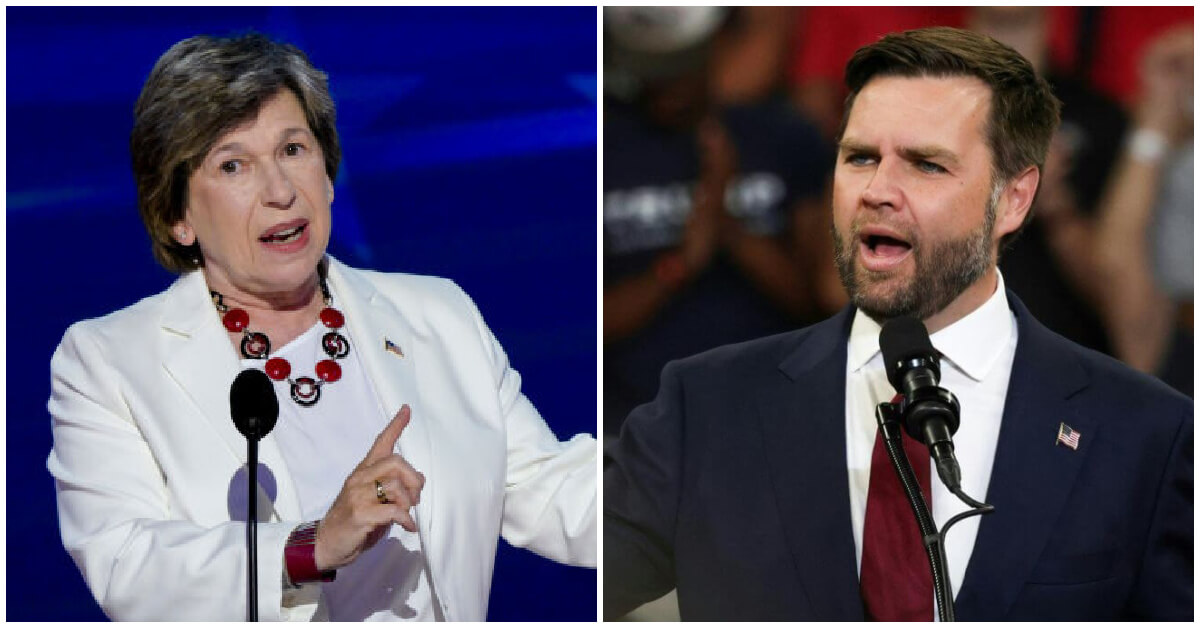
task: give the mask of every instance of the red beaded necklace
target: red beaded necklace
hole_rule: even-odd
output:
[[[298,404],[307,408],[319,402],[322,384],[337,382],[342,376],[341,366],[334,360],[343,358],[349,354],[349,341],[337,331],[344,325],[344,315],[332,306],[332,298],[325,280],[324,273],[320,273],[320,286],[326,307],[319,314],[320,321],[331,330],[322,336],[322,348],[329,358],[319,361],[315,366],[316,379],[307,376],[291,379],[291,365],[286,359],[277,356],[266,360],[264,367],[265,374],[274,381],[288,381],[292,399]],[[265,333],[249,331],[249,314],[243,309],[226,305],[222,294],[210,289],[210,294],[217,311],[222,314],[222,323],[227,330],[233,333],[243,333],[243,338],[240,347],[243,357],[250,359],[266,359],[270,352],[271,344]]]

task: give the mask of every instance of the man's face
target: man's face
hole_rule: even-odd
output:
[[[833,198],[835,254],[841,280],[853,303],[878,321],[908,314],[926,321],[942,311],[951,317],[937,328],[968,313],[989,296],[995,284],[981,279],[992,276],[999,233],[995,228],[997,194],[993,194],[992,157],[985,134],[991,94],[989,86],[974,77],[933,78],[880,77],[869,82],[857,95],[840,143],[834,177]],[[984,299],[970,299],[969,309],[952,307],[964,292],[981,293]]]

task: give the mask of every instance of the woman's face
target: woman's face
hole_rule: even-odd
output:
[[[210,287],[227,293],[264,298],[284,297],[310,285],[329,240],[333,186],[326,173],[322,151],[305,118],[302,107],[292,91],[283,88],[263,104],[256,118],[219,137],[199,168],[190,176],[184,219],[174,226],[174,235],[184,246],[198,241]]]

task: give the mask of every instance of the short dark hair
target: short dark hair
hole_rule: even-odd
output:
[[[261,34],[253,33],[230,37],[195,36],[176,43],[159,58],[150,73],[136,104],[130,147],[140,215],[151,239],[154,256],[161,265],[174,272],[183,272],[204,265],[197,244],[185,248],[172,237],[171,228],[184,217],[188,179],[221,136],[257,116],[263,104],[285,87],[295,94],[323,154],[326,172],[331,180],[335,180],[341,154],[335,123],[336,113],[325,74],[315,68],[304,53],[294,46],[274,41]]]
[[[993,183],[1007,182],[1032,164],[1041,170],[1044,165],[1052,137],[1060,121],[1060,103],[1043,77],[1039,76],[1029,62],[1012,48],[990,37],[970,31],[944,27],[935,27],[890,34],[856,51],[847,64],[845,72],[845,83],[849,91],[838,137],[844,132],[856,96],[874,78],[885,76],[916,77],[944,77],[967,76],[979,78],[992,90],[991,105],[985,131],[993,159]],[[1032,217],[1032,210],[1018,229],[1001,240],[1002,248],[1020,232]]]

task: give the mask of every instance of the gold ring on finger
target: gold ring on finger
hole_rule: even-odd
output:
[[[373,482],[375,483],[376,497],[380,504],[387,504],[391,503],[387,495],[383,483],[377,479]]]

